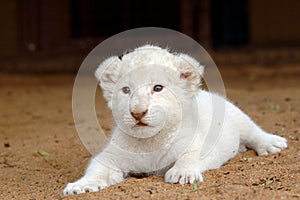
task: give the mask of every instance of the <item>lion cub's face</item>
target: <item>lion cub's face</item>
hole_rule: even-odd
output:
[[[140,138],[146,138],[151,137],[165,129],[175,128],[180,124],[181,118],[181,111],[182,105],[181,101],[183,93],[182,89],[179,87],[179,74],[172,70],[162,66],[152,65],[142,66],[131,71],[125,74],[116,84],[112,100],[112,109],[114,117],[119,128],[129,135]]]
[[[203,67],[195,59],[183,54],[171,54],[166,49],[162,49],[158,47],[146,45],[135,50],[125,55],[120,59],[115,56],[106,59],[98,68],[95,73],[102,89],[104,98],[107,100],[109,108],[111,108],[116,123],[119,129],[127,134],[137,138],[149,138],[161,132],[166,132],[175,131],[180,125],[182,114],[182,110],[189,105],[190,99],[198,92],[201,81],[201,76],[203,72]]]

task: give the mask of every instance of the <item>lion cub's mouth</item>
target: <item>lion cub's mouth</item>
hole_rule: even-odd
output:
[[[148,126],[148,124],[142,122],[138,122],[135,126]]]

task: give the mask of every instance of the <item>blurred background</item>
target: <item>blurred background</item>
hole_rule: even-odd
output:
[[[211,0],[175,0],[169,1],[155,0],[16,0],[0,0],[0,71],[5,72],[23,73],[76,72],[84,58],[95,46],[105,39],[115,34],[129,29],[148,26],[163,27],[173,29],[188,35],[200,43],[212,56],[219,67],[229,65],[242,66],[248,64],[258,64],[266,66],[279,64],[300,63],[300,0],[294,0]]]

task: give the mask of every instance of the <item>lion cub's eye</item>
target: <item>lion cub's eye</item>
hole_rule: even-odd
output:
[[[154,85],[153,90],[155,92],[159,92],[163,90],[163,86],[161,85]]]
[[[130,88],[126,86],[122,88],[122,92],[126,94],[129,94],[130,92]]]

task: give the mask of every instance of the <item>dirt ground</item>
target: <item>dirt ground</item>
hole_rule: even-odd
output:
[[[0,199],[132,199],[269,199],[300,199],[300,65],[291,66],[249,66],[244,68],[232,67],[226,67],[220,68],[224,80],[228,98],[230,99],[247,113],[261,126],[268,131],[286,137],[288,141],[289,148],[278,154],[259,157],[251,150],[240,154],[219,169],[204,172],[204,182],[192,185],[165,184],[162,177],[130,178],[124,182],[95,193],[89,193],[67,197],[62,196],[61,192],[68,182],[72,182],[81,177],[90,159],[90,154],[81,143],[73,123],[71,103],[74,75],[0,75]],[[103,114],[99,117],[109,126],[109,122]]]

